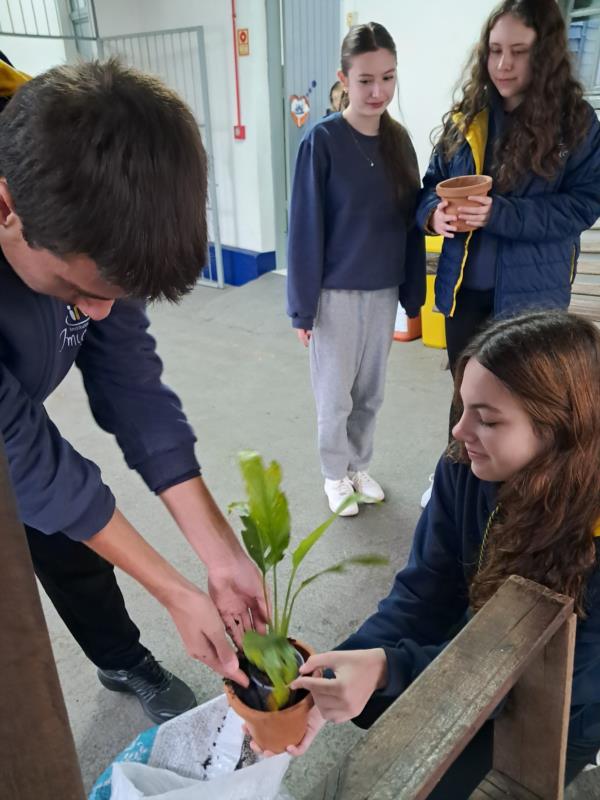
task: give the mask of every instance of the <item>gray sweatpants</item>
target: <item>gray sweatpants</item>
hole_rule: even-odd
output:
[[[383,402],[387,360],[392,340],[398,304],[398,287],[372,291],[324,289],[321,293],[309,348],[311,379],[316,402],[318,425],[318,442],[322,471],[325,478],[341,479],[350,471],[365,470],[368,466],[372,456],[376,415]]]

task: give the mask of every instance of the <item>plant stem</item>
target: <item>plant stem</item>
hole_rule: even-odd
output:
[[[274,629],[277,634],[279,631],[278,602],[277,575],[277,567],[275,563],[273,566],[273,594],[274,616]]]
[[[283,636],[287,637],[288,633],[291,614],[291,607],[288,613],[288,606],[291,592],[297,569],[297,567],[293,567],[288,583],[281,623],[281,632]]]
[[[302,589],[302,584],[296,591],[293,595],[290,604],[288,615],[288,619],[292,617],[291,616],[295,601],[298,595]]]
[[[273,623],[269,607],[267,587],[266,578],[266,573],[262,573],[262,579],[263,595],[265,603],[265,607],[267,610],[268,617],[267,622],[267,628],[268,632],[273,632]]]

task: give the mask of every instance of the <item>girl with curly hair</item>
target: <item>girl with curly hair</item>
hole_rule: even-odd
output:
[[[446,114],[424,181],[424,191],[417,210],[418,225],[427,233],[444,237],[436,281],[436,306],[446,317],[447,351],[452,372],[464,347],[487,318],[532,308],[567,308],[576,271],[581,232],[591,226],[600,215],[600,122],[583,96],[582,87],[573,76],[563,18],[556,0],[505,0],[490,14],[468,66],[461,97]],[[439,181],[466,174],[489,174],[494,182],[490,197],[471,197],[478,208],[459,207],[457,217],[447,213],[447,202],[440,202],[434,190]],[[457,220],[469,224],[471,232],[456,233]]]
[[[335,678],[300,677],[291,686],[311,690],[315,701],[308,734],[298,748],[288,748],[295,755],[304,752],[325,721],[351,721],[368,728],[436,656],[511,574],[520,575],[573,598],[578,616],[567,754],[566,781],[571,781],[600,750],[600,403],[600,332],[590,321],[552,309],[497,321],[469,344],[456,365],[455,400],[461,415],[448,450],[437,466],[431,500],[418,523],[407,565],[396,575],[390,594],[378,605],[378,611],[334,651],[311,657],[301,669],[303,676],[328,668],[334,670]],[[493,723],[487,722],[429,798],[459,800],[468,797],[491,767]]]

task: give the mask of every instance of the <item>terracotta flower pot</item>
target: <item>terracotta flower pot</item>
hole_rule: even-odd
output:
[[[281,710],[271,712],[258,710],[246,705],[236,692],[231,681],[224,681],[225,691],[229,704],[238,715],[245,721],[253,739],[261,749],[277,753],[284,752],[287,746],[299,744],[306,731],[308,714],[314,703],[312,695],[307,694],[298,702]],[[290,643],[297,648],[306,661],[315,651],[297,640],[289,639]]]
[[[436,193],[443,200],[449,201],[444,213],[452,215],[458,215],[458,207],[478,207],[477,203],[467,200],[469,196],[477,195],[484,196],[488,194],[492,187],[492,178],[485,175],[470,175],[451,178],[437,184]],[[457,220],[454,224],[459,232],[467,232],[475,229],[461,220]]]

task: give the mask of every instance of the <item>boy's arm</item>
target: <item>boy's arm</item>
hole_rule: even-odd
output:
[[[13,375],[0,364],[0,428],[5,444],[11,480],[14,488],[21,521],[48,535],[62,532],[74,540],[82,542],[136,579],[167,607],[190,653],[223,674],[236,675],[238,680],[244,680],[238,673],[237,659],[226,639],[222,623],[211,599],[181,575],[144,540],[116,509],[113,495],[103,483],[97,466],[82,456],[62,437],[42,406],[32,402]]]
[[[104,484],[98,466],[75,450],[67,440],[63,438],[42,404],[33,402],[18,380],[4,365],[0,364],[0,433],[4,441],[9,467],[11,482],[14,489],[21,522],[46,534],[61,532],[75,540],[83,540],[96,533],[106,525],[114,513],[115,501],[110,489]]]
[[[201,477],[196,477],[174,486],[161,493],[160,497],[197,554],[207,567],[209,593],[219,611],[227,629],[237,643],[241,645],[241,633],[253,626],[262,631],[267,620],[267,610],[262,581],[258,570],[243,551],[236,536],[216,504]]]
[[[227,640],[221,619],[218,612],[210,598],[182,575],[145,541],[120,512],[116,509],[108,524],[99,532],[84,542],[89,548],[131,576],[148,590],[169,612],[179,632],[189,654],[220,674],[245,684],[246,680],[239,667],[237,656]]]
[[[115,435],[129,466],[138,471],[150,489],[160,496],[195,551],[206,565],[209,573],[209,590],[233,638],[240,644],[243,631],[254,624],[261,630],[267,615],[260,576],[255,567],[243,552],[233,532],[216,505],[200,474],[200,468],[194,454],[195,437],[177,395],[162,382],[162,363],[155,350],[155,341],[148,332],[149,322],[141,302],[118,300],[108,318],[99,323],[90,323],[87,336],[77,360],[95,419],[103,429]]]

